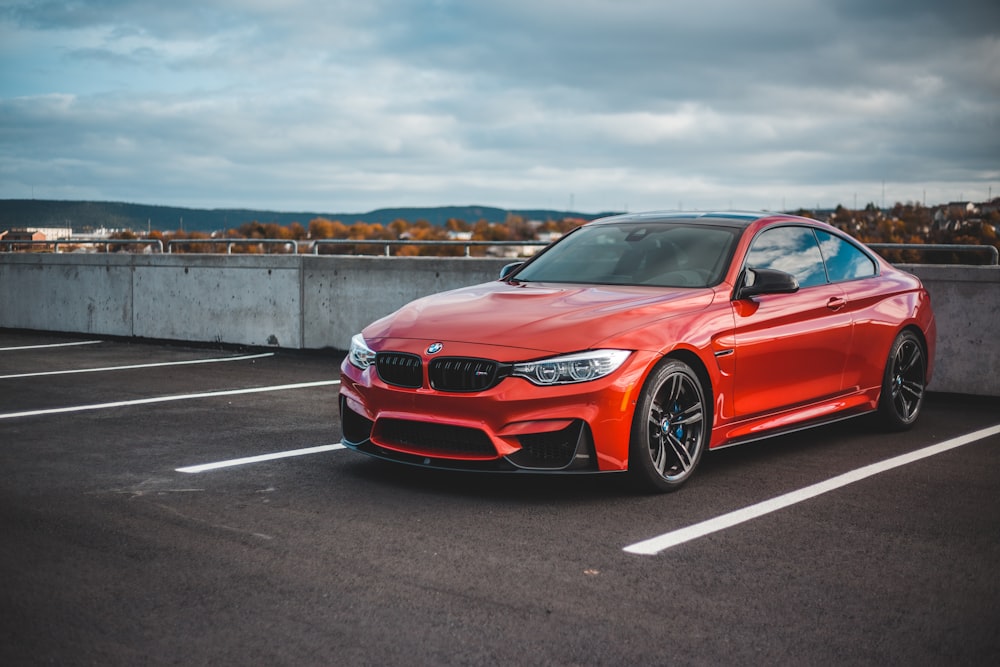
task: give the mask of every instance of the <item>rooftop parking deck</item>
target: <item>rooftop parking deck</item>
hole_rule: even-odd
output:
[[[636,664],[669,662],[715,664],[994,664],[998,661],[1000,481],[1000,416],[996,398],[931,393],[918,426],[906,434],[879,434],[866,418],[708,454],[696,478],[678,493],[661,496],[636,495],[621,474],[567,478],[449,474],[386,465],[340,448],[336,406],[339,353],[164,344],[0,329],[0,534],[0,663],[9,664]],[[636,546],[704,522],[713,529],[699,537],[642,553]],[[847,475],[858,477],[797,501],[796,494]],[[781,510],[761,514],[761,503],[783,498]]]

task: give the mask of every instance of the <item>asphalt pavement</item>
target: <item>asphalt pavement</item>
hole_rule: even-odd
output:
[[[883,434],[866,418],[708,454],[690,484],[668,496],[636,493],[623,475],[557,477],[436,472],[387,464],[339,447],[337,400],[340,355],[188,346],[0,330],[0,665],[122,665],[909,665],[1000,665],[1000,399],[930,394],[917,427],[904,434]]]

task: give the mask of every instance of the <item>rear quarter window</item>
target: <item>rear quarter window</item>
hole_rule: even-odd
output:
[[[825,261],[828,275],[831,282],[840,282],[873,276],[877,274],[877,266],[874,260],[861,249],[852,243],[833,234],[820,230],[816,230],[821,252]]]

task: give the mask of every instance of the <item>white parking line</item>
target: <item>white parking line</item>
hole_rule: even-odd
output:
[[[667,549],[754,519],[892,469],[906,465],[995,435],[1000,434],[1000,424],[860,468],[824,481],[718,517],[627,546],[623,551],[643,555],[655,555]]]
[[[24,346],[17,346],[0,348],[0,352],[39,349],[73,346],[96,344],[104,342],[100,340],[91,340],[89,341],[70,342],[53,344],[44,344]]]
[[[4,419],[106,409],[184,400],[278,391],[308,388],[340,384],[339,380],[322,381],[242,389],[156,397],[143,399],[49,409],[37,410],[0,414],[0,419]]]
[[[274,353],[262,353],[260,354],[210,358],[179,361],[107,367],[76,369],[4,375],[0,376],[0,380],[7,379],[23,378],[56,375],[138,369],[169,366],[200,364],[220,362],[247,360],[274,356]]]
[[[336,450],[345,448],[343,444],[333,444],[313,447],[235,459],[186,467],[176,469],[177,472],[190,473],[199,473],[212,470],[278,459],[312,454]]]

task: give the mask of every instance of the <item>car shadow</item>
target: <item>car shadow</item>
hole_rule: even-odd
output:
[[[565,502],[576,504],[586,500],[601,502],[620,497],[647,495],[630,487],[628,474],[622,473],[584,474],[535,474],[476,472],[429,469],[365,457],[357,455],[356,460],[347,462],[342,470],[367,484],[393,491],[404,491],[416,493],[431,493],[438,496],[471,497],[501,501],[519,501],[532,504]]]
[[[652,494],[635,486],[627,473],[577,474],[488,473],[429,469],[352,454],[341,469],[362,482],[383,489],[457,498],[472,498],[532,504],[555,504],[605,503],[617,499],[710,495],[721,490],[742,487],[803,471],[810,477],[822,478],[907,451],[912,447],[913,433],[885,433],[874,414],[870,414],[814,428],[766,438],[738,446],[706,452],[691,480],[675,493]],[[930,412],[953,410],[964,403],[971,412],[982,412],[984,405],[976,401],[970,408],[967,401],[944,395],[932,395],[927,406]]]

